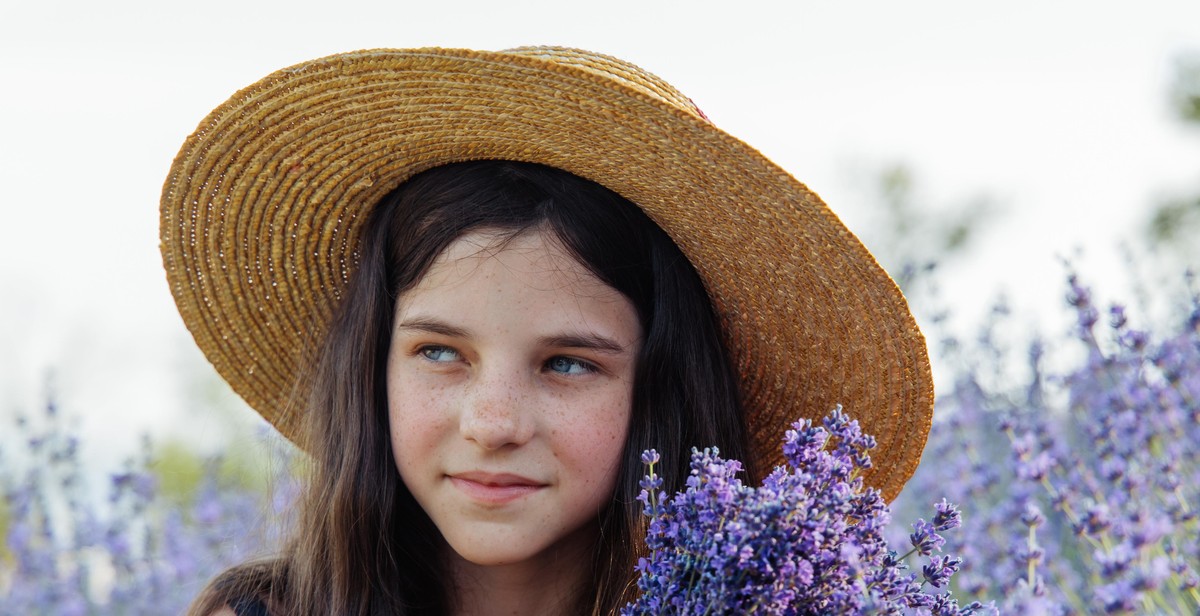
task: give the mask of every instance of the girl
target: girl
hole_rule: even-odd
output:
[[[641,450],[659,449],[667,491],[683,485],[690,447],[717,445],[727,457],[744,460],[752,480],[776,464],[781,432],[798,416],[818,417],[842,402],[880,443],[871,482],[893,497],[915,467],[928,425],[933,396],[923,340],[893,282],[815,195],[753,150],[714,127],[688,99],[660,80],[614,58],[559,48],[530,48],[494,53],[459,50],[385,50],[340,54],[280,71],[239,93],[212,113],[184,145],[163,190],[163,263],[183,318],[214,366],[251,405],[312,456],[312,471],[294,537],[278,558],[237,567],[215,580],[193,605],[193,614],[612,614],[631,598],[644,529],[637,501]]]

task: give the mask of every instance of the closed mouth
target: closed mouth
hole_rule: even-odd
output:
[[[487,505],[501,505],[534,493],[546,487],[545,483],[516,474],[476,472],[472,471],[447,475],[452,484],[471,499]]]

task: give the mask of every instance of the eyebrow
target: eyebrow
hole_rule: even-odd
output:
[[[580,334],[562,335],[544,337],[539,339],[539,343],[551,347],[576,348],[587,349],[608,354],[619,354],[625,352],[626,348],[614,340],[600,335],[592,334],[579,335]]]
[[[396,329],[421,331],[450,337],[465,338],[471,338],[469,330],[451,325],[442,321],[435,319],[422,317],[418,317],[401,322],[396,325]]]
[[[551,347],[588,349],[607,354],[618,354],[626,352],[626,347],[611,338],[597,334],[559,334],[538,338],[538,344]],[[420,331],[449,337],[464,338],[472,338],[470,330],[452,325],[434,318],[424,317],[416,317],[396,324],[396,329],[405,330]]]

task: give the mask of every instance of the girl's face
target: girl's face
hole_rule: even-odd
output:
[[[634,307],[623,295],[601,282],[545,232],[531,231],[502,242],[497,234],[477,231],[451,244],[417,285],[399,298],[387,366],[388,407],[393,455],[403,481],[459,557],[478,565],[553,562],[554,555],[585,548],[596,536],[595,516],[611,501],[630,416],[633,375],[642,335]]]

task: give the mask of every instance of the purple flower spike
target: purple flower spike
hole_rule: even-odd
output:
[[[1041,525],[1045,522],[1045,518],[1040,509],[1035,505],[1031,503],[1027,503],[1021,517],[1022,523],[1031,528],[1035,528]]]
[[[922,571],[926,582],[934,587],[941,588],[945,586],[949,581],[950,577],[954,575],[958,570],[961,564],[961,559],[952,557],[947,555],[933,557],[928,564],[923,567]]]
[[[934,525],[927,522],[923,519],[918,519],[913,525],[914,532],[910,536],[910,541],[914,549],[922,556],[928,556],[935,551],[940,551],[945,542],[944,538],[936,532],[937,530]]]
[[[957,507],[943,498],[940,503],[935,504],[936,513],[933,520],[933,526],[935,531],[942,532],[959,527],[961,523],[961,515]]]

